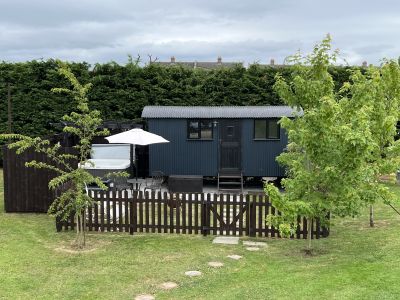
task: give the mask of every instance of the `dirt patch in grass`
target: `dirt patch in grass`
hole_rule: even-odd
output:
[[[385,228],[389,227],[393,225],[393,223],[388,220],[375,220],[374,223],[374,227],[370,227],[370,226],[369,222],[365,222],[360,224],[359,230],[363,230],[372,229],[370,230],[374,229]]]
[[[112,242],[106,241],[89,241],[91,242],[85,244],[87,245],[83,248],[79,248],[74,242],[56,245],[53,249],[55,251],[61,253],[76,254],[80,254],[91,253],[106,246]]]

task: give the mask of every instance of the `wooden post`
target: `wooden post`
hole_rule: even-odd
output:
[[[253,199],[250,204],[250,235],[251,237],[255,237],[256,235],[256,206],[255,197],[253,197]]]
[[[12,111],[11,94],[11,86],[12,85],[8,84],[8,94],[7,98],[8,108],[8,133],[12,133]]]
[[[246,230],[245,234],[248,236],[250,236],[251,230],[251,224],[250,219],[251,215],[250,212],[251,208],[250,201],[250,195],[248,194],[247,193],[245,202],[246,208]]]
[[[374,227],[374,214],[373,205],[370,205],[370,227]]]
[[[207,236],[209,228],[208,227],[209,211],[207,202],[208,198],[209,197],[205,198],[203,193],[202,201],[201,212],[201,227],[203,236]]]
[[[56,228],[57,232],[60,232],[62,229],[62,222],[60,217],[58,215],[56,218]]]
[[[129,198],[129,231],[130,235],[133,235],[137,230],[137,220],[135,217],[137,205],[137,201],[138,193],[133,193],[133,197],[131,198]]]

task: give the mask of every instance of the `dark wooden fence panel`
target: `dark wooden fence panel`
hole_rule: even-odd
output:
[[[54,191],[50,191],[48,187],[49,181],[56,176],[55,172],[44,169],[25,168],[25,163],[34,160],[49,163],[50,161],[45,155],[35,152],[31,149],[26,150],[23,154],[17,155],[15,151],[7,148],[7,146],[3,146],[4,171],[4,187],[5,191],[4,198],[6,212],[46,212],[51,204],[54,200],[56,195]],[[73,148],[61,148],[63,153],[73,153]]]
[[[183,234],[224,235],[262,237],[280,237],[278,230],[265,222],[270,214],[280,214],[265,195],[255,195],[205,194],[195,194],[147,193],[139,192],[132,195],[126,191],[120,192],[108,191],[106,192],[91,192],[90,196],[93,198],[93,204],[86,212],[86,222],[88,231],[115,232],[129,232],[133,234],[137,232],[156,233],[168,233]],[[298,217],[297,232],[291,237],[296,239],[306,238],[308,230],[306,219]],[[329,229],[321,226],[318,220],[313,223],[312,232],[313,238],[328,237]],[[73,218],[63,222],[58,221],[56,225],[58,232],[62,229],[73,229],[75,225]]]

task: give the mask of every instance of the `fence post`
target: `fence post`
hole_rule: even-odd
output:
[[[253,197],[253,199],[250,203],[250,219],[249,226],[250,224],[249,232],[251,237],[255,237],[256,235],[256,203]]]
[[[319,239],[320,237],[320,232],[321,228],[320,224],[320,220],[318,217],[316,220],[316,239]]]
[[[329,225],[330,217],[330,213],[328,213],[326,217],[327,221],[328,222],[323,225],[325,226],[322,226],[322,236],[325,238],[329,236]]]
[[[136,210],[137,205],[135,200],[137,199],[137,193],[135,192],[134,191],[131,200],[130,198],[129,204],[130,208],[129,209],[129,232],[132,236],[137,229],[136,219],[134,216],[135,212],[133,211]]]
[[[246,221],[245,225],[246,227],[245,234],[246,236],[250,236],[250,196],[251,195],[247,194],[245,199],[246,211],[245,213],[246,217],[245,221]]]
[[[58,215],[56,218],[56,228],[57,232],[60,232],[62,229],[62,224],[61,219]]]
[[[207,228],[208,224],[209,215],[208,202],[207,204],[208,198],[204,199],[204,193],[203,195],[201,208],[202,206],[201,213],[201,229],[203,236],[207,236],[209,231],[209,228]]]

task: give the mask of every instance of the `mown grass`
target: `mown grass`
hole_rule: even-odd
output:
[[[376,207],[376,228],[369,228],[367,209],[361,218],[336,219],[329,238],[315,241],[316,255],[309,257],[300,252],[305,246],[304,240],[289,240],[267,239],[268,247],[258,252],[247,252],[243,245],[229,246],[212,245],[212,237],[158,234],[137,234],[133,236],[123,233],[90,233],[88,251],[81,253],[71,252],[69,246],[75,237],[73,232],[56,233],[53,219],[45,214],[4,214],[2,175],[0,171],[0,299],[133,299],[137,294],[148,293],[155,295],[157,299],[351,299],[400,299],[400,216],[383,204]],[[158,285],[166,280],[179,283],[179,288],[169,291],[162,291]],[[183,273],[188,270],[201,270],[204,276],[188,279]],[[207,266],[207,262],[217,260],[226,264],[221,269],[213,269]],[[230,254],[241,254],[244,258],[236,262],[225,257]],[[400,195],[399,186],[390,187]]]

